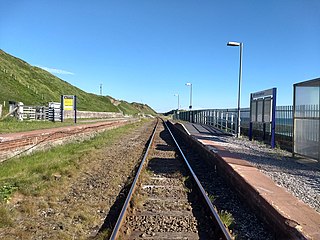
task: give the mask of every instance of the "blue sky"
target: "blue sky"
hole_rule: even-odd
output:
[[[55,75],[88,92],[99,94],[99,86],[103,83],[103,94],[128,101],[144,102],[161,113],[177,107],[177,98],[173,95],[179,92],[181,108],[187,108],[189,104],[189,88],[184,84],[190,81],[193,85],[193,108],[233,108],[237,106],[238,71],[239,67],[239,48],[225,46],[228,41],[244,42],[243,59],[242,107],[249,106],[250,93],[274,87],[278,88],[277,105],[292,105],[293,83],[320,77],[320,0],[314,0],[241,0],[220,1],[208,0],[112,0],[107,1],[61,0],[50,1],[42,0],[0,0],[0,48],[7,52],[24,60],[33,65],[44,67],[52,71]]]

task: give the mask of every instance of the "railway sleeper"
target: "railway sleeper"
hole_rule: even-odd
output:
[[[179,156],[175,151],[174,145],[169,134],[164,128],[164,126],[160,126],[156,135],[154,145],[155,147],[150,155],[146,164],[145,171],[139,181],[137,187],[130,203],[130,208],[127,212],[123,225],[120,231],[121,239],[215,239],[214,234],[215,231],[212,226],[213,223],[203,206],[198,196],[198,192],[193,190],[192,184],[187,175],[187,172]]]

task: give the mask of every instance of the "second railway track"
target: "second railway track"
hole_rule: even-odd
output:
[[[160,121],[149,146],[154,146],[145,156],[139,169],[117,223],[110,239],[230,239],[229,233],[227,232],[197,179],[189,167],[186,159],[179,152],[179,148],[176,144],[176,142],[164,122]]]

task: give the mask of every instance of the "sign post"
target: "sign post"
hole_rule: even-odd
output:
[[[61,122],[65,121],[64,120],[64,110],[71,111],[69,110],[74,111],[74,121],[76,124],[77,120],[76,102],[76,95],[61,95]]]
[[[275,146],[275,124],[276,102],[276,88],[270,89],[250,94],[250,116],[249,135],[249,139],[251,142],[252,138],[253,122],[263,123],[263,141],[266,137],[266,123],[271,124],[271,147],[274,148]]]

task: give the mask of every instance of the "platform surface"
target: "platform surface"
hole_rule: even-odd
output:
[[[306,237],[309,239],[320,239],[320,214],[287,191],[283,188],[279,186],[268,176],[263,173],[249,162],[241,158],[241,156],[235,152],[230,152],[224,142],[219,140],[219,136],[223,136],[223,133],[209,126],[187,123],[183,123],[184,128],[190,136],[191,135],[208,148],[212,150],[222,158],[227,163],[249,184],[271,205],[284,217],[288,220],[289,224],[293,226]]]

